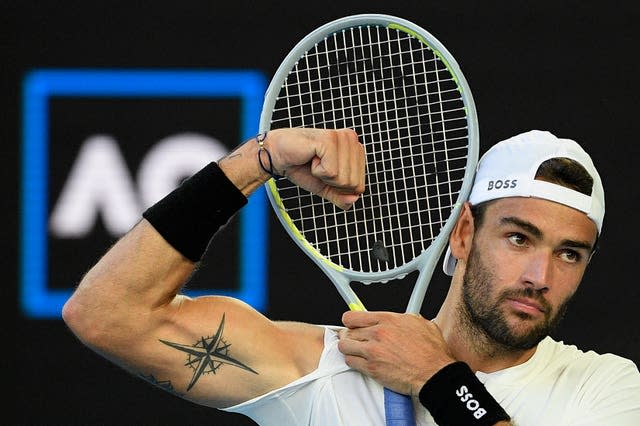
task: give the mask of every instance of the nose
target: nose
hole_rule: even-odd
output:
[[[545,292],[549,290],[549,285],[552,277],[553,253],[546,250],[541,250],[531,253],[524,270],[522,277],[524,283],[535,290]]]

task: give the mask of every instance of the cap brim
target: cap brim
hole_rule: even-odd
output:
[[[443,263],[443,269],[444,273],[450,276],[453,276],[455,269],[457,261],[457,260],[452,254],[449,246],[448,245],[445,255]]]

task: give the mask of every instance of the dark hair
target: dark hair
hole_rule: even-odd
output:
[[[592,195],[593,179],[583,166],[575,160],[563,157],[557,157],[544,161],[537,170],[535,178],[566,187],[587,195]],[[496,200],[490,200],[471,207],[471,212],[474,218],[475,225],[478,229],[482,224],[487,206]]]

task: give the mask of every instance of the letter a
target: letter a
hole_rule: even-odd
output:
[[[50,217],[50,229],[55,236],[66,238],[83,238],[93,229],[98,213],[101,213],[105,227],[111,235],[120,236],[129,230],[138,219],[141,211],[131,177],[117,143],[112,137],[104,135],[94,135],[87,139],[80,148],[77,158],[71,169]]]

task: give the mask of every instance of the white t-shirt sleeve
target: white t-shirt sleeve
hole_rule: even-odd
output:
[[[610,354],[602,355],[602,360],[594,371],[590,371],[591,375],[583,381],[580,393],[579,405],[572,412],[571,425],[582,426],[600,425],[623,426],[640,426],[640,374],[636,365],[629,360]]]
[[[574,346],[556,342],[552,338],[547,338],[540,343],[536,352],[530,360],[520,365],[489,374],[477,373],[479,378],[496,399],[511,416],[517,426],[538,426],[542,425],[567,426],[640,426],[640,373],[637,367],[632,361],[613,354],[598,354],[592,351],[584,352]]]

